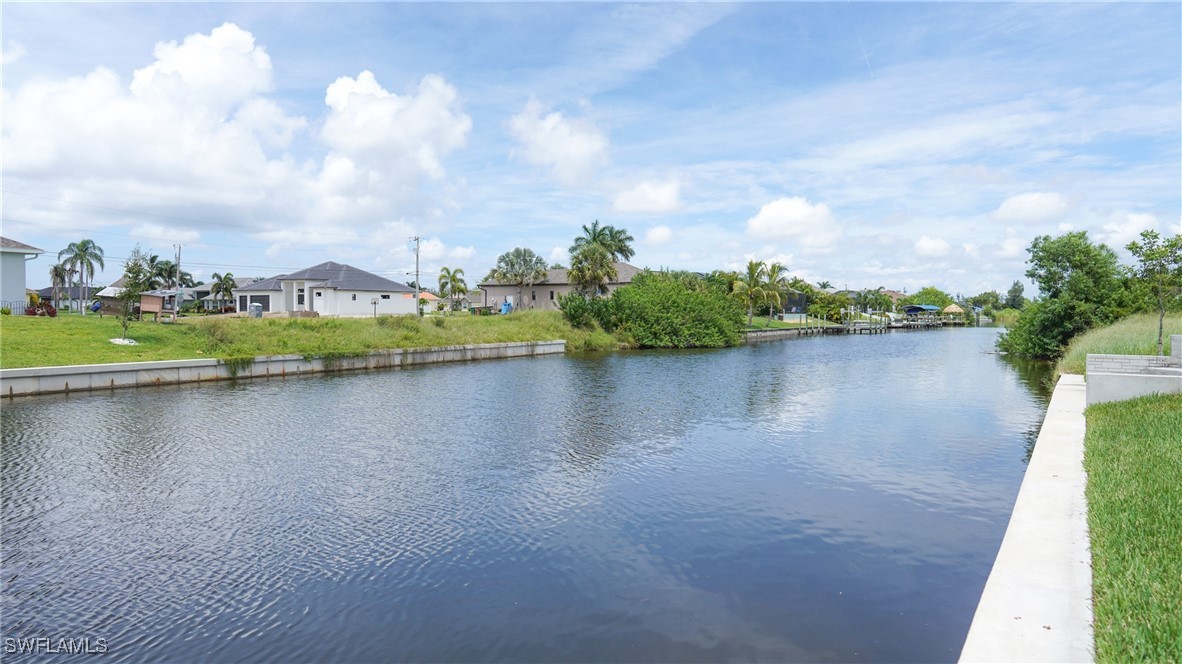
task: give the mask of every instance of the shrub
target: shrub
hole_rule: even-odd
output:
[[[557,303],[565,318],[573,327],[585,329],[591,327],[594,319],[591,307],[591,300],[579,292],[573,292],[567,295],[558,295]]]
[[[36,316],[57,317],[57,309],[48,301],[39,301],[25,308],[25,314],[29,316]]]
[[[421,330],[421,326],[419,318],[413,314],[407,315],[393,315],[385,314],[378,317],[377,322],[380,327],[390,327],[396,329],[402,329],[410,331],[417,331]]]
[[[0,315],[11,315],[11,308],[7,307],[0,307]]]
[[[647,272],[637,276],[631,284],[614,292],[611,299],[614,314],[619,322],[619,329],[641,347],[673,348],[718,347],[739,344],[744,312],[736,300],[727,296],[723,289],[710,286],[691,275]]]

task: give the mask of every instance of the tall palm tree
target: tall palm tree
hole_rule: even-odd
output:
[[[786,267],[777,261],[766,265],[764,276],[764,288],[768,302],[773,304],[769,309],[768,320],[770,325],[774,312],[774,308],[782,306],[782,296],[788,287],[788,279]]]
[[[96,262],[100,268],[105,268],[104,257],[104,250],[90,239],[83,239],[78,242],[70,243],[67,248],[59,252],[58,257],[59,261],[66,257],[65,265],[78,271],[82,292],[82,300],[86,302],[89,298],[89,286],[93,280]],[[86,307],[82,307],[82,312],[85,316]]]
[[[232,301],[233,297],[232,291],[237,287],[236,282],[232,274],[228,272],[221,276],[216,272],[211,275],[211,294],[218,297],[219,307],[221,302],[227,300]]]
[[[468,292],[467,284],[463,278],[464,272],[462,268],[451,269],[445,266],[441,268],[439,279],[439,294],[441,298],[446,299],[453,296],[462,296]],[[444,311],[448,311],[453,307],[449,306]]]
[[[518,247],[499,256],[496,265],[490,273],[491,280],[499,283],[516,285],[518,290],[517,308],[521,305],[523,288],[545,278],[547,262],[530,249]]]
[[[583,236],[576,237],[569,251],[572,257],[584,248],[591,245],[598,245],[605,249],[613,262],[627,260],[634,256],[634,251],[630,245],[635,239],[624,229],[618,229],[609,225],[601,226],[599,221],[595,220],[591,226],[583,225]]]
[[[631,246],[634,239],[625,229],[608,226],[608,245],[605,247],[611,255],[613,261],[626,261],[632,258],[635,253]]]
[[[608,283],[616,280],[618,276],[612,256],[607,249],[599,245],[591,244],[583,247],[572,256],[571,268],[567,271],[570,282],[578,285],[580,291],[594,298],[606,293]]]
[[[752,326],[755,305],[762,302],[766,299],[766,292],[762,286],[766,272],[766,266],[762,261],[749,260],[745,274],[732,285],[732,294],[748,307],[748,327]]]
[[[71,273],[68,267],[60,262],[51,266],[49,270],[53,292],[53,299],[54,307],[60,309],[60,289],[65,286],[71,277]]]

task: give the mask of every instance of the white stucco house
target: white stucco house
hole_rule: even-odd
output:
[[[4,237],[0,237],[0,306],[9,307],[14,314],[23,312],[28,299],[26,287],[26,263],[44,253],[44,250]]]
[[[271,277],[233,290],[234,298],[239,311],[245,311],[248,305],[254,303],[262,304],[264,312],[289,312],[314,311],[323,316],[367,316],[387,314],[416,314],[416,305],[413,288],[352,266],[333,262],[327,262],[292,273]]]

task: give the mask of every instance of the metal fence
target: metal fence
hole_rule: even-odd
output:
[[[24,315],[27,305],[27,301],[0,301],[0,308],[9,308],[12,315]]]

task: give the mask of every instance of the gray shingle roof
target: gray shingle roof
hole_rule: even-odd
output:
[[[398,292],[414,292],[414,289],[407,286],[349,265],[341,264],[330,261],[277,278],[281,281],[322,281],[325,287],[343,290]]]
[[[44,253],[44,250],[28,245],[24,243],[0,236],[0,250],[5,250],[17,253]]]
[[[282,286],[281,281],[287,275],[279,275],[253,282],[239,287],[233,290],[240,291],[250,291],[254,292],[265,291],[282,291]]]

